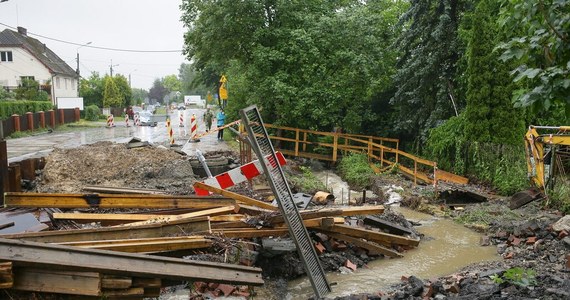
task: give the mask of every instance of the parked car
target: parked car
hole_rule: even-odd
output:
[[[185,105],[181,103],[181,104],[178,105],[177,109],[180,110],[185,110],[186,109]]]
[[[153,127],[157,125],[157,121],[153,118],[153,113],[149,112],[151,111],[144,110],[137,113],[139,117],[140,124],[143,126],[153,126]]]

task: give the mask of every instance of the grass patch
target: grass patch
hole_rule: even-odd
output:
[[[548,202],[548,206],[559,210],[565,214],[570,214],[570,182],[567,178],[566,180],[560,180],[548,194],[549,199]]]
[[[507,207],[503,206],[498,206],[480,205],[482,206],[477,206],[463,212],[459,216],[455,218],[456,221],[464,225],[473,226],[482,226],[486,227],[492,224],[495,220],[499,219],[504,220],[516,220],[520,217],[516,212],[511,210]]]
[[[319,191],[327,191],[325,184],[316,177],[312,172],[310,167],[300,166],[301,174],[294,176],[290,176],[289,180],[292,185],[292,189],[301,192],[309,194],[314,194]]]

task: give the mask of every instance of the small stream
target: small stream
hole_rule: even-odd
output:
[[[327,278],[330,283],[337,283],[332,288],[333,292],[326,296],[330,297],[343,296],[351,294],[367,292],[374,293],[400,281],[402,276],[408,276],[413,275],[424,279],[451,274],[468,265],[475,262],[495,260],[499,258],[495,247],[480,247],[479,243],[481,235],[458,224],[448,219],[439,218],[404,208],[392,206],[393,209],[403,214],[407,219],[422,223],[416,229],[425,236],[418,247],[405,253],[403,258],[392,259],[386,258],[370,262],[366,268],[361,268],[350,274],[332,273],[327,273]],[[307,299],[313,296],[313,290],[308,279],[305,277],[289,282],[286,299]],[[328,178],[328,186],[333,188],[333,191],[338,200],[344,194],[344,203],[347,203],[348,187],[335,173],[325,172],[315,174],[319,179]],[[361,196],[361,192],[354,192],[355,196]]]

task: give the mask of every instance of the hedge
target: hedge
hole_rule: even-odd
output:
[[[5,119],[9,118],[13,114],[23,115],[28,112],[32,112],[33,113],[41,111],[47,111],[55,108],[50,101],[39,101],[19,100],[16,101],[0,101],[0,119]]]

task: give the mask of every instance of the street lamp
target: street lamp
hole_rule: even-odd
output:
[[[76,49],[76,54],[77,54],[76,58],[77,62],[77,67],[76,72],[78,77],[77,80],[78,80],[77,85],[77,94],[79,97],[80,93],[80,75],[79,58],[79,54],[78,50],[83,47],[91,44],[93,42],[87,42],[87,43],[80,46]]]
[[[110,72],[110,77],[113,77],[113,67],[119,66],[119,64],[113,65],[112,61],[111,59]]]
[[[133,72],[137,71],[137,69],[132,70],[129,74],[128,79],[129,83],[129,87],[131,87],[132,89],[131,82],[131,73],[135,73]]]

